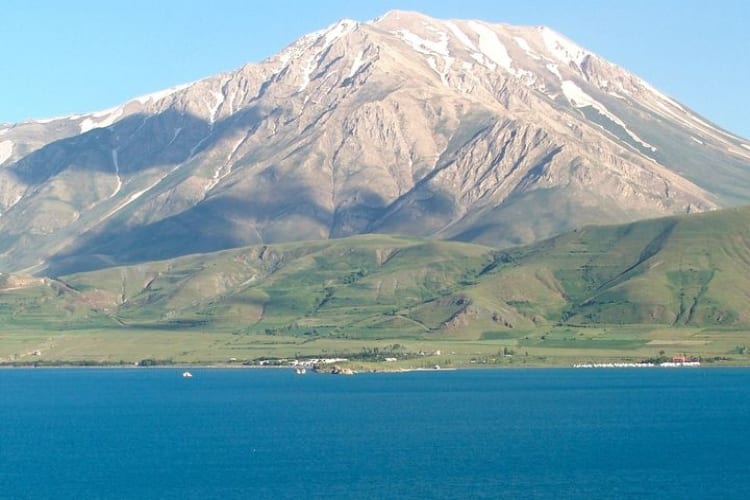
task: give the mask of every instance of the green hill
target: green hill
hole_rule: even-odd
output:
[[[48,324],[63,328],[99,327],[113,325],[142,328],[173,329],[197,328],[259,332],[270,335],[407,336],[441,332],[471,305],[463,293],[479,270],[493,262],[495,252],[490,248],[460,243],[417,240],[385,236],[360,236],[353,238],[309,243],[254,247],[67,276],[22,288],[6,290],[0,297],[1,313],[6,324],[23,326]]]
[[[111,358],[112,342],[128,338],[131,346],[146,341],[172,354],[188,338],[198,341],[208,353],[218,348],[219,340],[208,342],[211,335],[251,336],[259,353],[288,344],[289,350],[325,339],[347,341],[407,340],[465,342],[495,342],[493,349],[522,349],[546,358],[562,350],[591,353],[664,354],[658,346],[682,348],[721,341],[720,353],[744,349],[745,332],[750,329],[750,207],[604,227],[588,227],[530,246],[503,251],[471,244],[370,235],[335,240],[251,247],[46,279],[0,274],[0,319],[6,332],[36,332],[44,342],[55,343],[43,332],[58,331],[76,335],[96,331],[96,341]],[[80,345],[56,355],[75,358]],[[126,335],[143,331],[137,340]]]
[[[49,323],[64,327],[115,325],[159,328],[212,327],[299,335],[394,336],[432,334],[466,335],[459,330],[526,329],[545,324],[645,324],[705,326],[750,324],[750,209],[744,208],[695,215],[657,219],[619,226],[589,227],[534,245],[501,252],[487,247],[454,242],[430,241],[375,235],[327,241],[253,247],[66,276],[53,280],[31,280],[23,286],[7,286],[0,299],[0,313],[7,324]]]
[[[537,314],[550,321],[577,324],[647,324],[704,326],[727,325],[747,325],[750,321],[750,209],[742,208],[695,215],[649,220],[621,226],[590,227],[549,240],[540,244],[507,252],[504,257],[509,263],[497,269],[481,283],[479,294],[483,295],[487,286],[503,300],[526,303]],[[500,288],[494,284],[498,280],[506,285]]]

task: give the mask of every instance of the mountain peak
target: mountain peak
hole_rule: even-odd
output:
[[[432,19],[428,16],[416,11],[393,9],[372,20],[373,23],[385,21],[397,22],[400,21],[407,21],[417,19]]]
[[[537,28],[541,34],[545,45],[551,54],[560,61],[568,64],[574,63],[580,66],[585,58],[592,54],[556,31],[546,26],[541,26]]]

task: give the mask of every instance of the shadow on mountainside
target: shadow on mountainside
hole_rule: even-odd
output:
[[[42,188],[67,169],[113,174],[117,171],[124,182],[144,171],[155,168],[166,174],[212,147],[226,135],[238,132],[248,136],[255,133],[265,116],[283,113],[282,108],[274,108],[265,113],[260,107],[252,106],[212,125],[199,117],[170,110],[156,115],[131,115],[106,128],[96,129],[81,135],[53,142],[13,164],[6,170],[29,187],[28,199],[14,209],[34,206],[34,196],[45,196]],[[263,241],[262,237],[242,222],[245,217],[263,218],[290,209],[281,194],[276,197],[257,199],[210,198],[182,212],[140,227],[127,225],[119,214],[86,231],[60,253],[51,257],[50,268],[69,271],[99,268],[124,263],[173,257],[190,253],[218,250]],[[295,182],[294,191],[286,194],[301,208],[296,211],[302,216],[311,217],[327,227],[331,214],[315,204],[303,185]],[[34,251],[19,244],[24,242],[24,231],[20,228],[4,246],[12,253]],[[6,221],[11,223],[14,207],[3,214]],[[271,175],[271,183],[279,180]],[[86,257],[75,257],[80,252]]]
[[[182,256],[255,244],[346,236],[364,231],[369,221],[381,215],[388,203],[378,193],[368,190],[359,191],[356,202],[332,210],[317,202],[321,186],[313,185],[312,178],[272,163],[246,176],[236,175],[227,189],[215,191],[202,201],[158,220],[159,214],[154,211],[153,221],[134,226],[126,221],[131,209],[122,211],[82,233],[58,253],[47,258],[46,274],[57,275]],[[81,169],[112,174],[117,170],[123,181],[155,168],[167,175],[177,167],[193,170],[190,160],[213,148],[218,142],[239,134],[252,138],[267,117],[277,118],[288,112],[283,108],[266,109],[259,105],[252,105],[214,124],[198,117],[169,110],[156,115],[131,115],[111,126],[52,143],[11,166],[12,171],[29,186],[42,186],[67,169]],[[315,130],[307,128],[301,132],[283,134],[279,140],[304,140],[294,153],[305,154],[304,150],[315,137]],[[258,165],[251,153],[240,158],[239,169]],[[258,160],[271,158],[274,150],[270,141],[259,153]],[[172,189],[169,175],[160,184],[162,188]],[[202,163],[208,165],[213,160],[204,157]]]
[[[41,185],[67,169],[73,169],[93,172],[114,173],[116,169],[113,151],[118,151],[118,162],[121,174],[134,173],[150,167],[176,165],[187,160],[190,154],[188,143],[197,142],[199,138],[194,141],[195,136],[206,135],[209,129],[208,123],[197,117],[170,110],[157,115],[131,115],[106,128],[97,128],[82,134],[53,142],[26,156],[10,166],[9,170],[22,182],[29,186]]]
[[[38,186],[67,169],[74,169],[95,172],[114,173],[117,168],[122,176],[135,174],[153,167],[172,167],[182,164],[206,149],[210,149],[224,134],[238,128],[249,134],[253,133],[265,117],[277,111],[270,110],[266,113],[260,106],[251,106],[213,124],[198,116],[169,109],[156,115],[138,114],[131,115],[106,128],[97,128],[82,134],[53,142],[28,155],[7,167],[26,186]]]
[[[289,241],[294,238],[283,239],[285,223],[306,226],[298,228],[302,232],[326,231],[333,213],[316,204],[310,196],[303,192],[296,192],[293,207],[281,198],[263,202],[250,199],[227,197],[210,198],[180,213],[146,225],[127,227],[110,224],[98,231],[87,232],[80,237],[73,246],[49,259],[45,274],[55,276],[113,266],[168,259],[195,253],[203,253],[262,243]],[[283,219],[278,220],[273,216],[285,211]]]

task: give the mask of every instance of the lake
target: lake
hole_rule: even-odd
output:
[[[750,369],[713,368],[465,370],[341,376],[308,374],[300,377],[290,369],[191,369],[194,378],[182,378],[181,369],[0,369],[0,498],[342,498],[749,498],[750,490]]]

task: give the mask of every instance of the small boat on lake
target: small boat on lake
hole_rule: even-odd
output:
[[[186,371],[182,373],[182,377],[185,378],[191,378],[194,376],[188,371]]]

